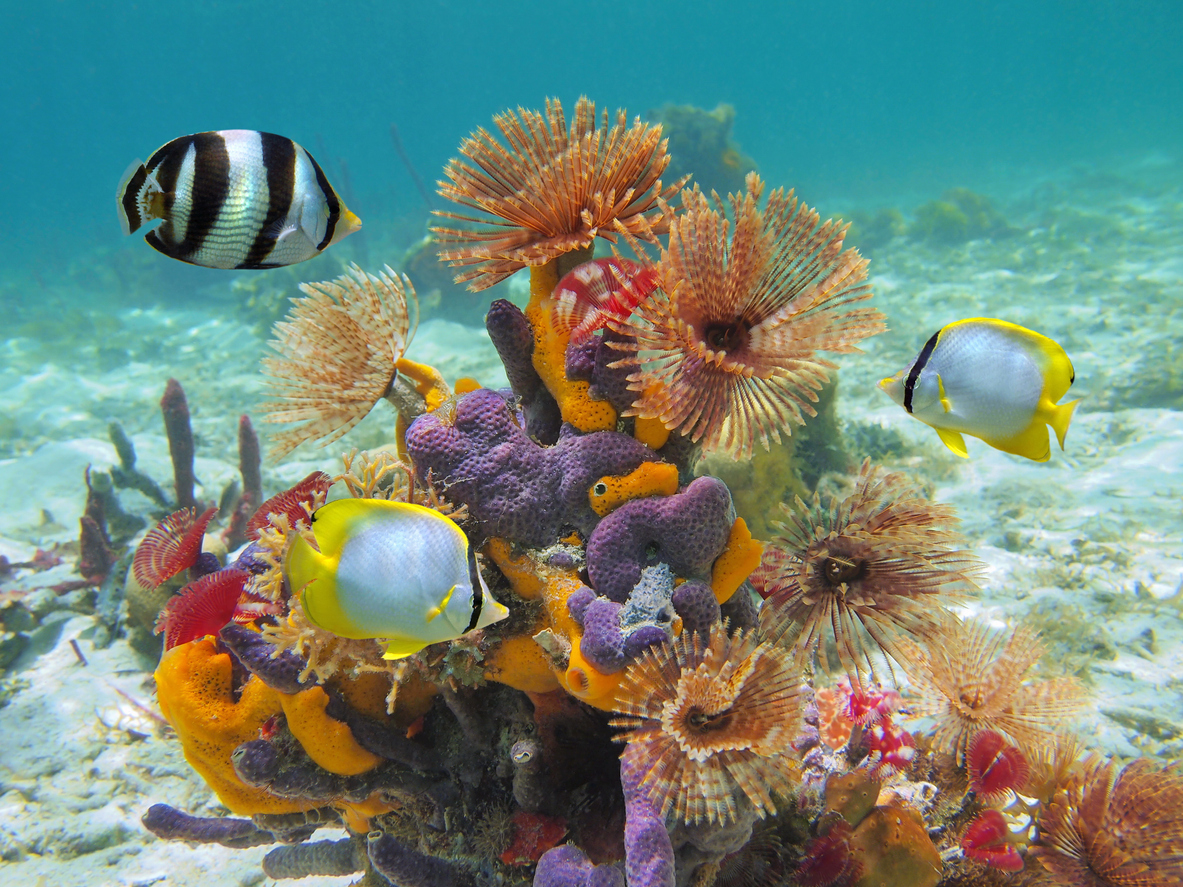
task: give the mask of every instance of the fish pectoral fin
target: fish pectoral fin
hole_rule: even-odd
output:
[[[1081,400],[1077,399],[1069,403],[1053,406],[1048,422],[1056,433],[1059,445],[1063,451],[1067,432],[1074,413]]]
[[[941,406],[946,414],[950,413],[952,409],[950,400],[947,396],[943,380],[938,372],[936,376],[938,384],[939,393]]]
[[[457,586],[453,585],[445,594],[437,606],[432,608],[427,611],[426,622],[430,624],[433,620],[442,614],[446,608]]]
[[[425,642],[409,638],[394,638],[388,640],[383,655],[384,660],[395,660],[405,658],[419,652],[426,646]]]
[[[968,452],[964,438],[960,432],[950,429],[938,428],[934,428],[943,443],[953,452],[957,455],[963,458],[968,458]]]

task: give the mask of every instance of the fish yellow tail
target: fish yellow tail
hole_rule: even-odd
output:
[[[1055,406],[1050,416],[1049,423],[1055,431],[1060,446],[1063,451],[1066,436],[1073,414],[1081,400],[1077,399],[1068,403]]]

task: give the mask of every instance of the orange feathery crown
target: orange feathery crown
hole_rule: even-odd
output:
[[[740,458],[749,456],[756,439],[765,447],[804,420],[802,414],[816,415],[811,405],[835,364],[814,356],[817,351],[852,352],[856,342],[886,329],[883,316],[874,308],[855,305],[873,295],[865,279],[867,263],[854,249],[842,250],[847,226],[832,220],[820,224],[818,214],[781,189],[773,191],[764,210],[757,206],[765,185],[756,173],[748,174],[746,193],[729,195],[735,232],[717,195],[712,200],[697,189],[682,194],[684,211],[670,220],[669,246],[660,259],[661,288],[637,308],[630,320],[613,324],[617,331],[633,337],[636,343],[613,346],[630,353],[615,365],[638,367],[628,380],[638,397],[628,414],[656,420],[712,450],[725,450]]]
[[[524,267],[541,265],[563,254],[590,246],[597,236],[615,243],[617,235],[653,242],[668,228],[670,211],[663,203],[680,189],[685,179],[664,187],[660,177],[670,162],[660,125],[645,124],[638,117],[628,126],[625,111],[617,110],[612,126],[606,109],[598,126],[595,104],[583,96],[577,102],[569,130],[560,101],[547,98],[545,114],[521,108],[495,116],[494,121],[510,148],[482,127],[461,143],[460,152],[466,159],[453,158],[444,170],[449,181],[439,181],[439,194],[475,212],[476,216],[441,210],[436,214],[474,226],[432,228],[442,245],[440,260],[466,269],[454,279],[475,291],[491,287]]]

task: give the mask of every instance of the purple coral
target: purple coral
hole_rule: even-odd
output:
[[[636,760],[626,751],[621,760],[621,778],[626,808],[625,840],[626,856],[626,880],[629,887],[675,887],[675,866],[673,845],[659,806],[651,801],[647,791],[640,786],[646,769],[643,762]]]
[[[439,411],[418,417],[408,430],[405,444],[420,477],[430,474],[452,503],[465,504],[483,533],[538,547],[551,544],[573,529],[587,536],[600,519],[588,502],[588,490],[600,477],[625,475],[655,457],[653,451],[628,436],[611,431],[581,435],[564,426],[554,447],[539,446],[520,426],[504,396],[482,388],[460,398],[451,421]]]
[[[713,563],[726,546],[733,517],[730,493],[723,482],[714,477],[700,477],[680,492],[668,497],[640,499],[627,502],[602,520],[588,539],[587,552],[588,573],[591,583],[599,595],[623,603],[641,578],[643,567],[666,563],[679,578],[695,578],[707,576]]]
[[[538,861],[532,887],[624,887],[625,883],[623,875],[617,867],[607,864],[593,865],[583,851],[570,843],[547,850]]]
[[[401,843],[389,833],[371,832],[368,838],[368,853],[371,864],[376,872],[398,887],[458,887],[472,882],[471,872],[454,863],[438,857],[428,856]]]
[[[556,442],[561,421],[558,405],[544,385],[533,365],[534,334],[527,319],[521,310],[507,300],[498,299],[491,304],[485,318],[486,328],[505,369],[506,375],[515,396],[519,397],[528,435],[543,444],[549,445]]]
[[[684,630],[698,632],[704,634],[709,633],[710,627],[719,621],[721,613],[720,606],[712,588],[708,583],[700,580],[690,580],[677,587],[672,594],[672,605],[683,621]]]
[[[671,637],[671,628],[674,611],[671,600],[674,590],[674,579],[667,566],[663,565],[644,569],[641,579],[631,591],[626,602],[622,604],[603,597],[596,597],[588,588],[579,589],[568,598],[568,608],[572,616],[584,629],[580,645],[581,654],[601,673],[608,674],[619,672],[648,647],[665,642]]]
[[[187,401],[183,388],[176,379],[171,378],[167,380],[165,392],[160,403],[174,470],[174,479],[177,504],[179,508],[197,508],[194,496],[194,444]]]
[[[262,844],[273,843],[275,839],[271,832],[257,827],[251,820],[225,817],[196,817],[165,804],[154,804],[142,815],[141,822],[150,832],[163,839],[178,839],[201,843],[215,843],[234,848],[244,848]]]

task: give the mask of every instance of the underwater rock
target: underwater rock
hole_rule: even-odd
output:
[[[669,140],[669,149],[673,159],[666,173],[671,181],[692,173],[694,181],[706,192],[716,191],[720,194],[742,190],[746,173],[757,168],[755,161],[742,151],[731,135],[737,113],[731,104],[720,104],[712,111],[689,105],[666,104],[659,109],[648,111],[646,118],[662,124],[662,135]]]
[[[957,245],[973,239],[1006,237],[1018,233],[1018,229],[1012,227],[987,197],[964,188],[956,188],[945,192],[940,200],[930,201],[917,208],[914,220],[907,233],[912,238],[940,245]]]

